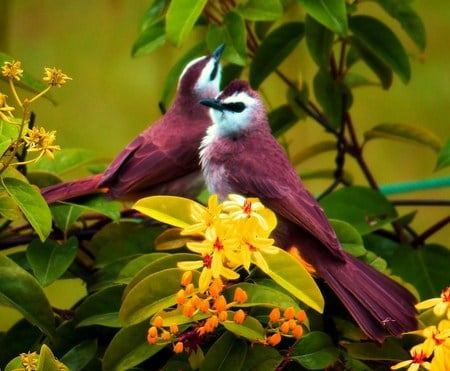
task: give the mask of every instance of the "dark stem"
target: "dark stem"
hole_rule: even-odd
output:
[[[421,234],[416,237],[411,243],[412,247],[417,247],[424,244],[427,239],[444,227],[448,224],[450,223],[450,216],[446,217],[430,227]]]

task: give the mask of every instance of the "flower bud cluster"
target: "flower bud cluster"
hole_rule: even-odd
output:
[[[269,317],[269,326],[273,335],[268,336],[267,341],[268,344],[274,346],[281,342],[282,336],[291,337],[297,339],[301,337],[303,333],[303,325],[307,319],[305,310],[300,310],[296,313],[294,307],[287,307],[284,311],[282,316],[279,308],[275,308],[270,312]]]

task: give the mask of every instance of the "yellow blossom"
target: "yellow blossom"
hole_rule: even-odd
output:
[[[55,86],[60,87],[68,81],[66,80],[72,80],[72,79],[62,72],[61,69],[51,68],[45,68],[45,74],[43,78],[44,81],[47,81],[49,86]]]
[[[203,233],[209,228],[213,226],[215,221],[220,217],[222,209],[222,205],[218,203],[218,198],[216,194],[209,196],[208,203],[208,207],[205,207],[197,203],[193,204],[191,212],[194,220],[198,221],[197,223],[190,226],[184,229],[181,233],[181,235],[189,235],[199,233]]]
[[[23,365],[25,370],[28,371],[37,370],[38,366],[38,361],[39,357],[37,353],[35,352],[31,352],[33,353],[24,353],[20,354],[21,360],[22,365]]]
[[[407,371],[417,371],[421,367],[426,368],[424,369],[430,370],[431,366],[430,362],[425,360],[431,355],[424,349],[423,344],[419,344],[411,348],[410,352],[412,359],[400,362],[392,366],[391,365],[391,370],[396,370],[402,368],[408,367]]]
[[[434,298],[423,301],[417,304],[416,307],[419,310],[427,309],[433,307],[433,312],[436,316],[440,317],[446,314],[448,319],[450,319],[450,286],[442,290],[441,294],[439,298]]]
[[[23,138],[29,152],[41,152],[41,155],[44,154],[50,159],[54,159],[54,154],[52,153],[61,149],[59,145],[55,145],[53,144],[56,139],[56,131],[51,131],[47,132],[43,127],[38,128],[34,127],[28,130]]]
[[[12,122],[10,119],[14,117],[12,113],[13,110],[14,112],[14,107],[9,106],[6,101],[7,96],[4,94],[0,93],[0,119],[7,122]]]
[[[21,62],[19,61],[14,61],[10,62],[4,62],[3,66],[2,67],[2,75],[6,77],[11,80],[14,80],[19,81],[20,79],[23,75],[23,70],[19,67],[21,67]]]

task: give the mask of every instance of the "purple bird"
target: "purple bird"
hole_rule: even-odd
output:
[[[198,103],[202,99],[215,96],[219,93],[222,69],[219,60],[225,45],[221,45],[211,55],[198,58],[192,61],[186,66],[179,79],[177,91],[173,104],[161,118],[140,134],[114,159],[105,172],[74,181],[62,183],[41,189],[43,197],[50,203],[94,193],[105,192],[108,199],[134,200],[148,195],[161,194],[192,196],[198,194],[203,185],[198,156],[198,148],[210,122],[208,108]]]
[[[361,328],[369,337],[382,342],[388,333],[397,336],[404,332],[417,329],[416,311],[414,306],[416,299],[408,290],[372,267],[346,253],[342,248],[324,212],[311,194],[307,191],[282,148],[271,134],[265,109],[260,96],[243,81],[233,81],[214,99],[205,99],[200,102],[210,108],[212,124],[208,129],[200,147],[201,166],[208,189],[212,193],[217,193],[222,200],[230,193],[236,193],[248,197],[258,197],[263,203],[277,214],[279,222],[274,234],[277,245],[289,250],[294,248],[303,260],[314,268],[316,275],[325,281],[337,295]]]

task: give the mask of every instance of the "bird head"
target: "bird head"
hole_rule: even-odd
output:
[[[215,130],[215,135],[222,136],[235,136],[239,133],[251,127],[263,127],[267,126],[267,119],[265,109],[261,99],[257,93],[249,87],[247,82],[239,80],[235,80],[228,85],[216,98],[206,98],[201,100],[200,103],[206,106],[210,107],[210,114]]]
[[[187,64],[180,76],[178,84],[178,96],[191,96],[194,92],[196,100],[204,98],[216,96],[220,90],[220,84],[222,72],[222,68],[220,64],[220,58],[225,46],[223,43],[210,55],[197,58]]]

